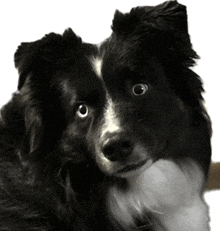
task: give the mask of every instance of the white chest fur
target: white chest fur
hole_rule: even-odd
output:
[[[168,160],[159,160],[146,170],[139,175],[128,179],[129,186],[127,191],[122,191],[116,187],[109,188],[108,200],[108,204],[110,212],[114,218],[120,224],[128,230],[130,226],[134,226],[134,217],[143,217],[144,215],[143,211],[149,211],[155,218],[155,222],[153,225],[156,231],[164,230],[169,231],[209,231],[209,221],[208,208],[203,199],[201,193],[204,182],[204,177],[202,172],[196,163],[190,160],[181,165],[181,168],[172,161]]]

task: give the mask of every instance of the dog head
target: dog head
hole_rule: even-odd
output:
[[[26,133],[24,153],[30,155],[35,153],[36,159],[49,161],[59,157],[61,164],[63,159],[77,163],[95,161],[101,171],[109,175],[120,177],[128,177],[147,168],[159,158],[180,159],[189,157],[199,162],[207,173],[207,166],[210,134],[208,117],[202,105],[202,84],[200,79],[190,68],[194,63],[194,59],[198,57],[192,48],[187,29],[186,8],[175,1],[171,1],[154,7],[140,7],[132,9],[130,13],[124,14],[116,11],[112,27],[114,33],[100,46],[84,43],[69,28],[63,35],[51,34],[36,42],[22,44],[18,49],[15,55],[15,62],[20,74],[18,88]]]

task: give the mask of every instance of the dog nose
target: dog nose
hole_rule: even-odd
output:
[[[111,161],[120,161],[124,160],[132,153],[133,149],[133,147],[132,142],[127,139],[122,138],[118,137],[119,138],[112,137],[114,138],[108,138],[104,143],[102,149],[102,151],[105,157]]]

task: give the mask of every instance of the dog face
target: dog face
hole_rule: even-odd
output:
[[[152,8],[135,8],[128,14],[116,13],[113,22],[113,35],[99,47],[84,43],[69,29],[62,35],[51,34],[36,42],[23,44],[15,54],[15,62],[20,72],[19,87],[24,104],[28,102],[26,106],[26,124],[31,135],[29,151],[36,150],[46,137],[48,148],[53,146],[54,142],[58,143],[63,152],[70,158],[84,160],[84,153],[88,153],[89,157],[94,159],[102,171],[109,175],[123,176],[148,166],[160,158],[171,158],[181,159],[185,148],[190,149],[199,138],[204,139],[195,128],[192,133],[192,127],[206,124],[205,112],[201,106],[201,95],[202,87],[200,79],[188,67],[194,63],[193,58],[197,57],[196,53],[192,50],[188,35],[185,8],[172,2]],[[202,155],[198,157],[193,154],[187,154],[193,158],[206,159]],[[49,128],[41,129],[42,125]],[[208,127],[202,126],[205,131]],[[50,130],[54,131],[52,136]]]
[[[66,31],[63,36],[51,34],[36,42],[22,45],[15,55],[16,64],[20,72],[19,88],[23,93],[29,88],[30,94],[39,109],[34,108],[36,115],[43,116],[39,111],[44,106],[51,119],[47,122],[46,126],[51,125],[50,130],[56,124],[59,128],[51,138],[51,144],[56,139],[60,139],[61,149],[71,157],[72,153],[78,153],[77,158],[84,159],[81,153],[90,153],[90,157],[94,158],[101,170],[105,173],[122,176],[136,169],[150,165],[159,158],[174,158],[181,159],[183,150],[196,142],[188,139],[192,131],[192,127],[207,123],[203,115],[204,111],[200,104],[202,87],[200,79],[188,67],[194,63],[193,58],[197,57],[196,53],[192,50],[188,35],[185,8],[172,2],[153,8],[135,8],[128,14],[116,13],[113,22],[113,35],[99,47],[84,43],[70,30]],[[31,150],[39,140],[32,138]],[[29,112],[32,125],[34,117],[33,112]],[[199,137],[199,133],[193,136]],[[82,148],[83,150],[75,151]],[[27,97],[27,93],[23,94]]]
[[[22,161],[30,160],[40,168],[43,173],[47,168],[55,174],[61,174],[59,169],[69,162],[84,169],[84,174],[91,184],[100,180],[96,175],[101,172],[110,177],[128,179],[142,174],[159,160],[163,159],[173,161],[179,165],[189,159],[198,166],[202,172],[203,177],[207,175],[210,158],[210,123],[201,102],[202,98],[201,94],[203,90],[201,80],[189,67],[193,65],[197,55],[192,49],[187,30],[186,9],[175,1],[171,1],[155,7],[144,7],[134,8],[129,14],[123,14],[117,11],[113,21],[113,34],[100,46],[84,43],[69,29],[62,35],[50,34],[38,41],[31,43],[25,43],[20,46],[15,55],[15,63],[20,75],[18,88],[19,92],[15,97],[19,104],[22,117],[22,129],[25,133],[20,153]],[[79,167],[71,169],[76,175]],[[70,176],[72,181],[79,178]],[[84,182],[81,187],[85,186]]]

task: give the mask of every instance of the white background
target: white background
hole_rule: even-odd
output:
[[[116,1],[105,1],[97,0],[89,1],[81,0],[77,1],[59,0],[40,0],[36,1],[20,0],[8,0],[0,2],[0,28],[1,32],[0,37],[0,105],[6,103],[10,98],[12,92],[16,90],[18,77],[17,72],[14,67],[13,58],[14,53],[20,43],[33,41],[39,39],[49,32],[63,33],[66,28],[70,27],[86,42],[95,43],[99,43],[109,36],[111,32],[110,26],[115,9],[119,9],[123,12],[129,11],[132,7],[140,5],[155,5],[163,2],[160,0],[130,0],[124,1],[120,0]],[[220,161],[219,147],[218,142],[220,142],[220,126],[219,91],[220,65],[219,61],[220,47],[220,34],[219,30],[220,26],[220,21],[219,4],[217,0],[207,1],[178,0],[181,3],[188,6],[188,11],[189,31],[194,48],[201,58],[194,70],[203,78],[204,86],[207,93],[204,96],[207,108],[211,117],[213,125],[213,136],[212,140],[213,148],[213,161]],[[220,197],[220,192],[212,192],[205,195],[210,207],[212,231],[219,231]]]

